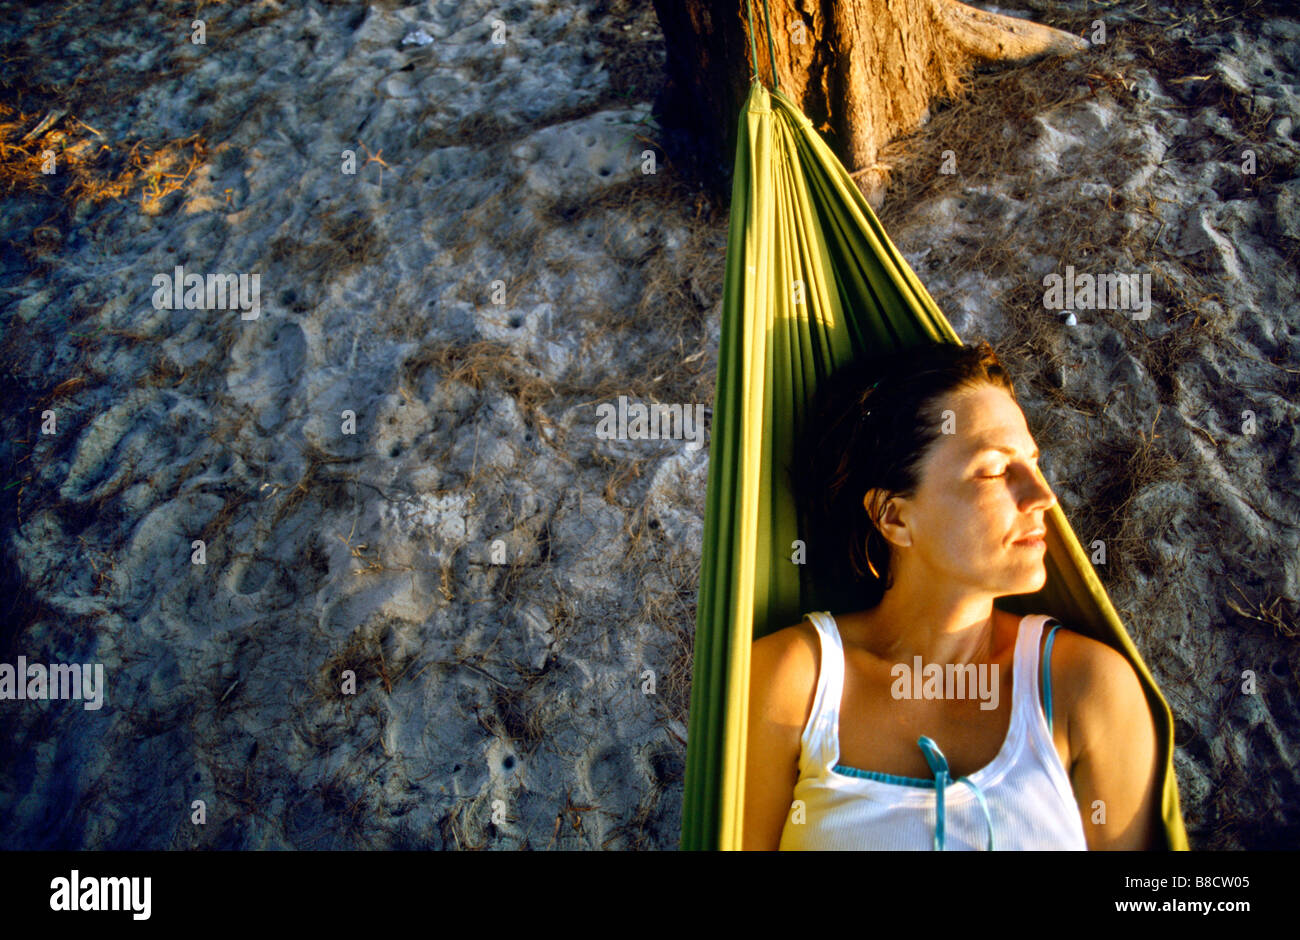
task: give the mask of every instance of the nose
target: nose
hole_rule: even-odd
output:
[[[1039,468],[1035,467],[1031,477],[1031,492],[1026,496],[1033,508],[1049,509],[1057,503],[1055,495]]]

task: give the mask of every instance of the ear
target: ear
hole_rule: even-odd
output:
[[[883,534],[882,521],[890,511],[892,500],[886,492],[877,488],[871,488],[863,496],[863,507],[869,518]],[[879,500],[879,504],[873,507],[873,501]]]
[[[875,520],[878,529],[887,542],[896,547],[910,547],[911,543],[910,534],[908,527],[901,517],[899,498],[892,496],[885,500],[880,508],[880,514]]]

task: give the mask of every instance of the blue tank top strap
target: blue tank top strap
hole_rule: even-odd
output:
[[[1048,633],[1045,645],[1041,670],[1041,684],[1043,691],[1043,705],[1049,733],[1053,730],[1053,714],[1050,665],[1052,649],[1056,632],[1062,625],[1057,621],[1053,620],[1048,622],[1055,624]]]

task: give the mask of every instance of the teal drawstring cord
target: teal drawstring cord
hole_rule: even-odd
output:
[[[965,776],[952,780],[946,759],[934,741],[923,735],[918,738],[918,743],[935,777],[936,801],[936,823],[933,843],[935,850],[943,850],[945,845],[945,809],[944,796],[946,786],[950,783],[964,783],[974,791],[985,817],[988,828],[987,851],[994,851],[993,830],[991,815],[984,794],[979,786]]]

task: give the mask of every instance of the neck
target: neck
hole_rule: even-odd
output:
[[[959,664],[991,661],[996,647],[996,613],[993,607],[993,596],[985,594],[955,593],[945,595],[931,590],[904,592],[897,583],[885,593],[881,603],[867,612],[869,626],[867,642],[875,653],[886,660],[907,662],[917,655],[925,662]]]

